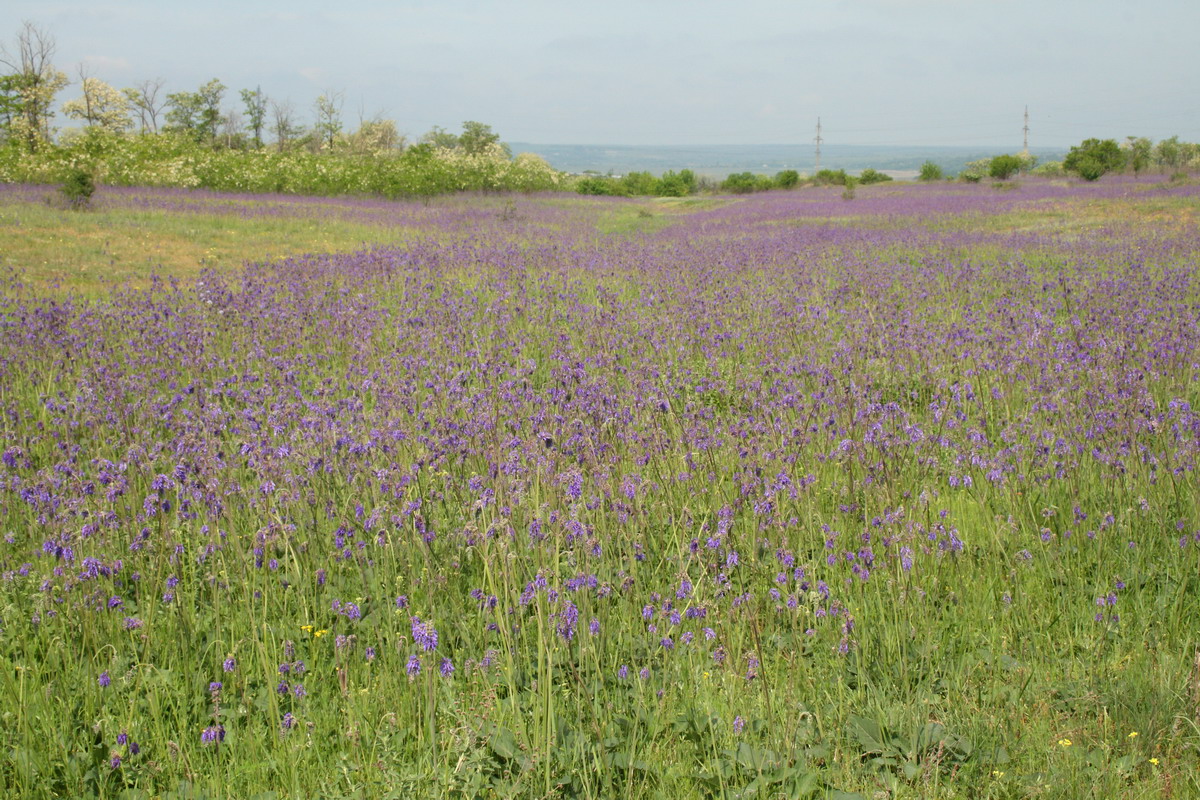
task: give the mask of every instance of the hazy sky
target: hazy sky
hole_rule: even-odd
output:
[[[215,76],[228,86],[227,105],[240,106],[237,90],[260,86],[270,97],[290,100],[307,121],[314,99],[324,91],[343,92],[347,127],[377,114],[392,118],[412,138],[437,125],[456,130],[467,118],[490,124],[507,141],[585,144],[750,144],[811,142],[818,115],[828,144],[915,144],[1021,146],[1023,108],[1029,106],[1032,146],[1064,146],[1090,136],[1122,138],[1130,134],[1200,140],[1200,0],[736,0],[609,0],[603,3],[578,0],[394,0],[380,1],[136,0],[2,0],[0,37],[10,48],[22,20],[36,22],[57,41],[56,65],[73,76],[78,63],[119,88],[161,76],[167,92],[193,89]],[[79,94],[72,85],[59,100]]]

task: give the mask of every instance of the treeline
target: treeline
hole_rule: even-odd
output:
[[[577,180],[576,189],[579,193],[592,195],[680,197],[707,192],[742,194],[780,189],[793,189],[802,186],[829,186],[834,185],[852,188],[857,185],[892,181],[891,177],[868,167],[855,177],[844,170],[820,170],[813,176],[804,176],[795,170],[783,170],[772,176],[748,172],[734,173],[719,181],[695,175],[691,170],[669,171],[658,177],[648,172],[631,172],[621,176],[585,175]]]
[[[285,192],[309,194],[371,194],[391,197],[424,196],[456,191],[538,191],[569,188],[570,179],[533,154],[513,155],[489,125],[468,120],[459,135],[436,127],[411,144],[392,120],[376,116],[349,127],[344,118],[342,93],[329,91],[316,98],[308,126],[290,102],[271,99],[259,88],[241,90],[231,106],[229,89],[215,78],[191,91],[167,93],[160,79],[120,90],[79,68],[79,95],[57,106],[57,97],[71,82],[53,63],[54,41],[42,28],[25,22],[13,46],[0,52],[0,181],[62,183],[86,175],[91,181],[116,185],[174,186],[248,192]],[[53,125],[58,112],[78,125],[61,131]]]
[[[950,177],[967,182],[978,182],[988,177],[1002,181],[1023,174],[1041,177],[1077,177],[1093,182],[1107,174],[1138,174],[1155,171],[1178,178],[1200,169],[1200,144],[1186,142],[1175,136],[1155,142],[1149,138],[1129,136],[1124,140],[1090,138],[1072,147],[1063,160],[1039,164],[1037,157],[1029,154],[1005,154],[970,162],[955,176],[946,176],[936,163],[929,161],[922,165],[918,180],[933,181]]]

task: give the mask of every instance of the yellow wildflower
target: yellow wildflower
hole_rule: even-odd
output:
[[[1068,747],[1072,745],[1072,741],[1067,738],[1063,738],[1058,741],[1058,744],[1063,747]]]

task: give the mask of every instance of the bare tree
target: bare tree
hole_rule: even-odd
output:
[[[237,141],[241,139],[244,127],[242,113],[235,109],[226,109],[221,117],[220,124],[220,134],[224,141],[226,147],[232,149]]]
[[[290,101],[279,101],[271,100],[272,123],[271,128],[276,140],[277,147],[280,151],[284,150],[297,138],[302,134],[302,129],[296,121],[294,108]]]
[[[157,78],[153,80],[146,80],[135,87],[127,88],[124,92],[133,108],[137,111],[139,117],[140,129],[144,132],[148,130],[155,133],[159,132],[157,119],[166,104],[159,96],[164,83],[163,79]]]
[[[55,95],[68,84],[66,75],[54,67],[52,61],[56,48],[55,41],[47,31],[26,20],[17,35],[15,52],[0,44],[0,64],[10,71],[9,79],[17,99],[18,107],[9,126],[15,136],[24,142],[30,151],[36,150],[41,143],[49,141],[51,136],[49,121],[53,115],[52,106]]]

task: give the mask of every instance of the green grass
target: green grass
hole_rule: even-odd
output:
[[[128,209],[71,211],[34,203],[0,203],[0,265],[22,271],[28,284],[41,289],[56,287],[96,296],[115,283],[146,287],[154,274],[185,279],[195,278],[203,269],[233,270],[248,262],[268,261],[297,254],[347,252],[372,244],[402,244],[412,239],[413,229],[350,222],[336,219],[309,220],[283,216],[246,219],[231,213],[175,213],[163,210],[132,211]]]

